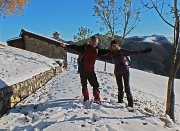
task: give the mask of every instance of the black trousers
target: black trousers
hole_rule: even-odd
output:
[[[123,102],[124,95],[123,80],[124,82],[125,91],[127,98],[128,102],[128,106],[133,107],[133,99],[130,88],[130,75],[128,71],[127,73],[125,73],[121,75],[114,75],[116,76],[116,80],[118,87],[118,102]]]
[[[89,83],[93,88],[94,89],[98,90],[99,86],[99,83],[98,83],[96,75],[94,71],[86,71],[82,70],[81,72],[80,70],[80,77],[83,90],[85,88],[87,88],[87,81],[89,81]]]

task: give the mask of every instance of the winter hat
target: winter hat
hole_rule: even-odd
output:
[[[114,39],[111,43],[111,47],[113,44],[117,44],[119,43],[115,40]]]

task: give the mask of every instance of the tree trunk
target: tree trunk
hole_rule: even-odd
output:
[[[178,43],[179,35],[179,18],[177,17],[174,28],[174,44],[172,54],[171,63],[169,77],[168,83],[167,94],[166,110],[166,115],[167,113],[174,122],[175,122],[174,111],[175,100],[174,89],[174,79],[176,75],[176,71],[175,66],[177,69],[176,65],[177,67],[177,58],[176,60],[177,56]]]
[[[174,106],[175,102],[174,99],[175,101],[174,97],[175,99],[174,90],[174,79],[173,78],[169,78],[168,83],[167,99],[166,104],[166,114],[169,115],[172,120],[175,121],[174,114]]]
[[[177,72],[180,66],[180,53],[178,53],[177,59],[174,72],[176,78],[176,76]]]
[[[168,85],[167,90],[167,94],[166,109],[166,114],[169,115],[172,120],[175,121],[174,116],[174,106],[175,102],[174,99],[175,101],[174,96],[175,98],[174,91],[174,64],[175,52],[173,48],[173,52],[172,56],[170,69],[171,69],[169,74]]]

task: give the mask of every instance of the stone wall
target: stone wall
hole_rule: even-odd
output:
[[[24,99],[28,96],[34,92],[38,89],[40,88],[46,83],[54,76],[58,73],[62,72],[62,68],[61,67],[57,65],[55,69],[52,69],[45,72],[37,75],[25,81],[15,84],[11,86],[10,86],[0,89],[0,117],[6,113],[9,109],[14,107],[17,103]]]
[[[25,35],[24,37],[25,45],[25,50],[26,50],[40,54],[45,56],[51,58],[63,59],[65,62],[64,64],[66,68],[67,66],[67,53],[65,49],[57,45],[49,43],[45,41],[41,40],[31,37]]]

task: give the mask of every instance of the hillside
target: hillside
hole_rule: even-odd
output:
[[[137,36],[126,38],[124,43],[121,48],[125,48],[135,50],[141,50],[146,48],[147,47],[152,47],[153,49],[153,51],[151,53],[143,55],[137,56],[131,56],[132,61],[131,66],[133,68],[141,70],[147,70],[159,75],[167,76],[169,75],[169,71],[171,59],[172,47],[173,38],[160,35],[154,35],[150,36]],[[95,34],[98,36],[99,40],[99,45],[97,45],[101,48],[109,48],[111,39],[109,37],[108,41],[103,39],[103,35],[99,34]],[[176,78],[180,79],[180,69],[177,73],[177,74]],[[72,44],[77,44],[71,41],[67,41],[67,43]],[[116,36],[116,37],[118,41],[121,37],[120,36]]]
[[[0,118],[0,130],[7,131],[17,131],[21,130],[32,131],[56,131],[60,130],[65,131],[83,131],[87,130],[106,131],[163,131],[176,131],[180,130],[180,98],[178,85],[180,85],[180,80],[176,79],[175,82],[175,96],[176,94],[175,113],[176,122],[175,124],[168,118],[170,117],[164,115],[165,109],[167,77],[160,76],[130,68],[131,88],[134,99],[134,103],[135,107],[133,112],[128,112],[129,108],[126,108],[127,100],[124,98],[125,103],[121,104],[117,102],[117,87],[113,73],[113,64],[107,64],[107,72],[103,72],[104,66],[104,62],[96,61],[95,69],[100,86],[102,104],[100,105],[91,102],[83,103],[83,98],[81,94],[81,86],[79,76],[77,73],[77,63],[71,62],[71,58],[77,58],[77,55],[75,55],[68,53],[68,68],[64,71],[53,78],[41,88],[22,101],[18,104],[6,114]],[[29,60],[28,57],[29,52],[23,51],[23,57],[18,57],[22,55],[22,50],[13,48],[15,55],[12,53],[10,58],[17,56],[19,63]],[[32,72],[36,71],[36,66],[40,63],[44,63],[45,57],[37,54],[38,58],[32,62],[38,64],[31,64]],[[92,88],[88,83],[88,87],[90,94],[90,98],[92,98]],[[46,59],[47,66],[52,64],[51,59],[47,58]],[[12,71],[9,67],[4,66],[4,70]],[[15,64],[16,68],[20,69],[22,65]],[[17,79],[16,74],[12,74],[11,78]],[[18,73],[22,75],[25,73],[19,70]],[[11,64],[17,63],[14,59]],[[13,52],[10,47],[8,52]],[[8,62],[7,58],[4,63]],[[22,66],[26,66],[25,62]],[[3,53],[1,48],[0,53]],[[36,57],[36,54],[32,55]]]

